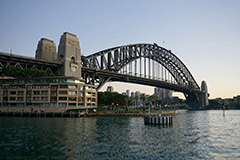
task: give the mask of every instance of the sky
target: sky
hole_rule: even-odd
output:
[[[81,50],[83,55],[89,55],[108,48],[129,44],[142,43],[157,43],[158,45],[170,50],[186,65],[199,85],[200,86],[203,79],[207,82],[210,99],[219,97],[226,98],[232,98],[233,96],[240,95],[240,24],[240,1],[238,0],[176,0],[75,0],[63,1],[59,0],[0,0],[0,52],[4,52],[9,53],[11,48],[13,54],[34,57],[38,41],[42,38],[47,38],[53,40],[58,47],[60,36],[66,31],[75,34],[79,38]],[[129,89],[132,91],[138,91],[149,94],[153,94],[153,87],[115,82],[110,82],[101,89],[105,90],[108,85],[113,86],[115,91],[123,92]],[[175,93],[181,97],[182,94]]]

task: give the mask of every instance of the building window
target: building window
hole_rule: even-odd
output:
[[[18,91],[18,95],[24,95],[24,91]]]
[[[24,106],[24,103],[18,103],[17,106]]]
[[[34,96],[33,101],[39,101],[39,97],[35,97]]]
[[[19,87],[20,89],[24,89],[26,87],[24,85],[20,85]]]
[[[67,97],[59,97],[59,100],[62,101],[64,100],[65,102],[67,99]]]
[[[42,88],[41,87],[40,85],[35,85],[37,86],[33,86],[33,88],[38,89]]]
[[[78,96],[83,96],[83,92],[78,92]]]
[[[78,86],[78,90],[83,90],[83,86]]]
[[[91,107],[91,103],[89,103],[88,102],[87,107]]]
[[[27,89],[32,89],[32,86],[27,86]]]
[[[49,88],[49,86],[47,85],[43,85],[43,88]]]
[[[91,102],[91,98],[87,98],[87,102]]]
[[[9,100],[11,101],[15,101],[17,99],[14,97],[10,97]]]
[[[17,86],[14,85],[14,86],[9,87],[12,89],[17,89]]]
[[[57,92],[56,91],[52,91],[51,94],[51,96],[56,96],[57,94]]]
[[[31,91],[27,91],[26,93],[28,97],[29,96],[31,95]]]
[[[48,81],[46,80],[40,80],[40,83],[48,83]]]
[[[59,91],[59,94],[67,94],[67,91]]]
[[[51,102],[50,107],[57,107],[57,103],[52,103]]]
[[[32,101],[31,100],[31,97],[27,97],[26,100],[28,102]]]
[[[72,55],[71,59],[71,63],[75,63],[75,59]]]
[[[60,79],[59,82],[62,83],[66,83],[68,81],[65,79]]]
[[[78,100],[78,102],[83,102],[83,98],[81,97],[79,97]]]
[[[42,95],[48,95],[48,91],[42,91]]]
[[[84,104],[82,103],[78,103],[78,107],[84,107]]]
[[[69,103],[69,105],[67,106],[72,107],[76,107],[76,104],[74,103]]]
[[[71,95],[76,95],[76,91],[69,91],[68,94]]]
[[[68,78],[67,83],[73,83],[76,82],[72,79],[69,79]]]
[[[48,101],[48,97],[42,97],[42,101]]]
[[[9,87],[10,86],[4,86],[4,88],[6,91]]]
[[[76,89],[78,87],[75,85],[69,85],[68,88],[72,89]]]
[[[10,95],[16,95],[16,91],[10,91]]]
[[[18,96],[17,101],[23,101],[23,97],[19,97]]]
[[[51,89],[57,89],[59,87],[57,85],[53,85],[52,84]]]
[[[60,88],[68,88],[68,86],[66,85],[60,85]]]
[[[68,100],[71,101],[76,101],[76,97],[68,97]]]
[[[35,91],[34,90],[33,95],[40,95],[40,91]]]
[[[91,92],[87,92],[86,95],[87,96],[91,96]]]
[[[54,102],[55,101],[57,101],[57,98],[55,97],[51,97],[51,99],[50,100]]]
[[[59,103],[58,107],[67,107],[67,103]]]

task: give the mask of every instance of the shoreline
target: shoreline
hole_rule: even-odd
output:
[[[77,112],[72,111],[68,112],[21,112],[11,111],[7,111],[5,112],[0,112],[0,116],[3,117],[5,116],[10,117],[145,117],[149,115],[149,113],[147,112],[103,112],[95,113]],[[177,115],[177,112],[175,111],[162,111],[162,116],[173,116]],[[153,116],[159,116],[159,112],[151,112],[150,115]]]

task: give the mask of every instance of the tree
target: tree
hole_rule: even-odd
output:
[[[118,106],[123,106],[127,103],[124,102],[126,102],[125,97],[127,96],[114,92],[109,92],[105,91],[107,92],[98,92],[98,105],[100,106],[104,105],[111,106],[115,105]],[[129,100],[128,103],[129,105]]]
[[[45,72],[41,70],[31,69],[22,69],[15,67],[11,65],[7,66],[9,67],[3,67],[0,73],[0,75],[16,77],[21,78],[38,77],[48,77],[55,76],[54,74]]]
[[[145,94],[146,93],[143,93],[140,98],[143,102],[143,111],[145,111],[145,101],[146,103],[147,98]]]
[[[148,96],[150,97],[148,98],[151,103],[151,107],[152,107],[152,103],[154,100],[154,95],[150,95],[152,96]]]
[[[155,107],[156,105],[156,101],[160,99],[159,97],[153,94],[154,95],[149,96],[149,100],[151,101],[151,106],[153,101],[154,103],[154,109],[155,108],[156,108],[158,107]]]

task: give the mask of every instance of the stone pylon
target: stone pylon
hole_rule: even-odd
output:
[[[61,75],[77,77],[77,78],[81,79],[81,51],[79,43],[79,41],[76,35],[66,32],[65,31],[61,37],[60,42],[58,48],[58,61],[63,63],[63,65],[60,72]]]
[[[38,44],[35,57],[37,59],[39,59],[51,61],[57,61],[57,56],[56,47],[55,43],[51,40],[44,38],[42,38],[38,43]]]

